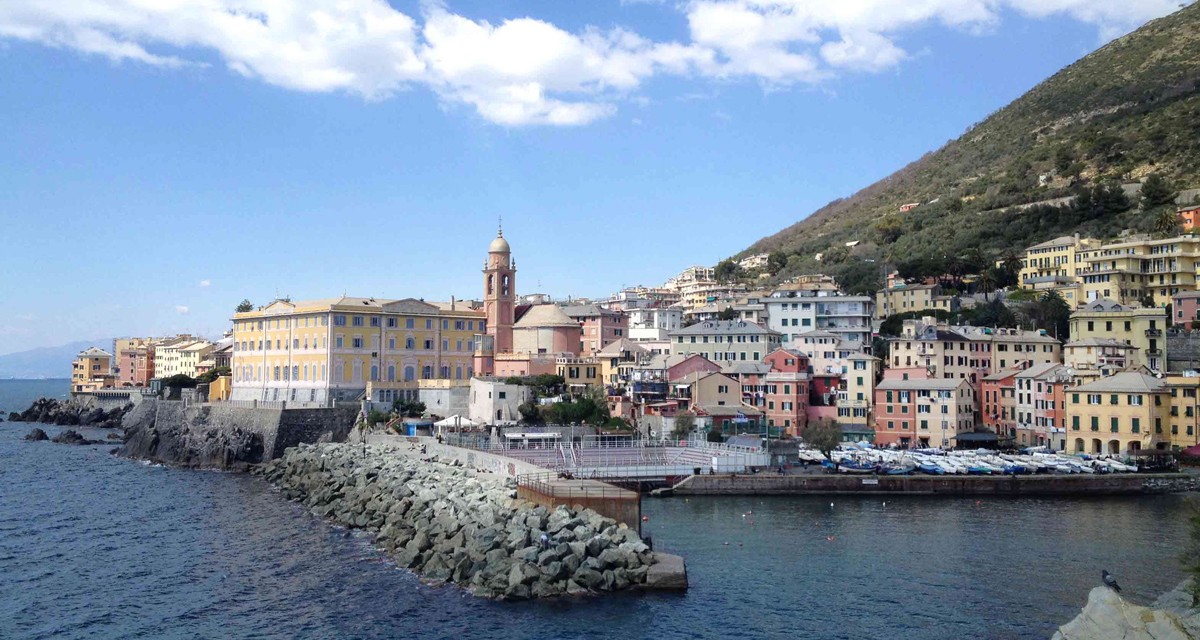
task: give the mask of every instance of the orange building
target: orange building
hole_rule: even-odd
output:
[[[1178,214],[1180,223],[1184,232],[1191,232],[1196,229],[1197,223],[1200,218],[1200,205],[1191,205],[1186,207],[1182,207],[1178,209]]]

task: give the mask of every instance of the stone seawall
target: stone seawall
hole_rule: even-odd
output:
[[[234,407],[218,403],[187,406],[180,401],[145,400],[124,416],[125,443],[118,453],[123,456],[185,467],[245,470],[250,466],[281,456],[286,448],[306,442],[343,441],[352,427],[356,412],[351,409],[277,409]]]
[[[631,588],[685,588],[686,574],[679,559],[653,553],[633,530],[591,510],[561,507],[550,509],[516,498],[515,482],[475,472],[458,461],[442,462],[435,455],[423,460],[399,454],[394,448],[345,444],[319,444],[290,448],[283,457],[255,469],[292,499],[301,502],[315,514],[347,526],[375,532],[376,543],[393,555],[399,565],[414,571],[430,582],[457,584],[479,596],[518,599],[621,590]]]
[[[754,495],[855,494],[992,495],[1030,496],[1035,495],[1107,495],[1165,493],[1199,489],[1196,476],[1188,474],[1149,474],[1000,476],[873,476],[822,474],[789,475],[753,474],[691,476],[674,486],[669,492],[678,495]]]

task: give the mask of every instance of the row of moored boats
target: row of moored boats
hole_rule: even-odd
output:
[[[832,452],[829,459],[817,450],[800,449],[800,459],[805,462],[820,464],[841,473],[856,474],[905,475],[919,473],[930,475],[1018,475],[1046,473],[1065,474],[1100,474],[1137,472],[1138,468],[1110,456],[1072,455],[1048,451],[1028,450],[1021,453],[999,453],[990,449],[945,451],[938,449],[898,450],[870,448],[857,445],[849,445]]]

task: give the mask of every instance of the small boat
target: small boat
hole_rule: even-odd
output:
[[[880,467],[881,472],[886,475],[908,475],[912,473],[916,470],[917,466],[912,463],[893,463],[895,464]]]
[[[870,463],[848,460],[841,463],[838,468],[838,472],[850,474],[870,474],[878,471],[878,466],[874,464]]]
[[[935,464],[928,462],[924,462],[917,466],[924,473],[932,475],[943,475],[947,472],[943,468]]]

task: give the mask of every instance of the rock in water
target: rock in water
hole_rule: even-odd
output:
[[[69,429],[60,433],[51,439],[52,442],[63,444],[84,445],[97,444],[99,441],[93,441],[86,438],[82,435],[74,430]]]
[[[1078,617],[1059,628],[1051,640],[1195,640],[1200,637],[1188,631],[1182,618],[1173,611],[1144,607],[1130,603],[1109,587],[1095,587],[1089,594],[1088,602]]]
[[[24,437],[25,440],[34,441],[44,441],[49,439],[46,433],[42,429],[38,428],[34,428],[31,432]]]

